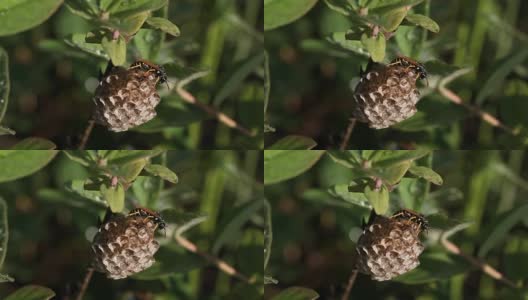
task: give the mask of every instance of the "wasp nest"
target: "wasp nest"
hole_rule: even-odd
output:
[[[109,70],[101,80],[97,88],[93,99],[95,106],[94,120],[101,125],[106,126],[109,130],[117,132],[124,131],[142,124],[150,120],[156,116],[155,108],[160,101],[160,97],[156,89],[158,82],[165,82],[167,79],[166,73],[162,67],[143,61],[138,61],[133,64],[127,69],[120,67],[114,67]]]
[[[425,68],[420,64],[406,57],[400,56],[387,65],[376,64],[364,73],[354,91],[354,104],[353,117],[360,121],[368,124],[370,128],[380,129],[385,128],[402,121],[414,115],[417,111],[415,105],[419,101],[420,95],[415,83],[419,79],[427,79],[427,74]]]
[[[126,217],[120,214],[114,216],[100,227],[98,232],[95,236],[92,244],[92,248],[94,252],[94,268],[99,271],[105,273],[110,279],[122,279],[149,268],[155,261],[153,256],[159,248],[159,244],[154,238],[155,231],[157,227],[154,220],[139,215],[129,216]]]
[[[397,276],[405,273],[415,268],[420,264],[419,259],[419,255],[423,252],[424,247],[420,241],[419,236],[421,232],[427,229],[427,222],[423,216],[414,212],[407,210],[403,210],[396,213],[391,217],[376,216],[372,222],[366,226],[358,241],[356,248],[358,256],[357,267],[360,272],[370,275],[373,280],[382,281],[389,280]]]

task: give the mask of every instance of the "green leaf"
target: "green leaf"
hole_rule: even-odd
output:
[[[112,61],[114,65],[119,66],[123,65],[126,61],[126,43],[123,37],[121,36],[116,40],[110,38],[105,36],[103,37],[101,45],[108,55]]]
[[[505,240],[509,231],[517,224],[527,217],[528,213],[528,204],[524,204],[509,211],[505,215],[500,216],[499,221],[493,228],[491,232],[480,248],[478,254],[479,257],[485,257],[489,251],[495,247],[498,243]]]
[[[227,214],[224,218],[228,222],[224,222],[218,226],[219,233],[213,245],[212,249],[213,253],[218,253],[223,246],[228,243],[240,238],[241,232],[243,228],[251,218],[255,217],[257,213],[262,207],[264,203],[261,198],[253,201],[249,201],[235,208],[232,212]]]
[[[100,0],[100,4],[99,6],[102,11],[108,11],[113,7],[120,4],[121,0]]]
[[[308,12],[317,2],[317,0],[264,0],[264,30],[271,30],[290,23],[298,19]]]
[[[157,177],[149,176],[138,176],[132,185],[132,189],[134,194],[139,202],[140,206],[147,207],[151,207],[156,201],[159,197],[161,190],[163,186],[163,182],[161,178]]]
[[[386,32],[390,32],[395,31],[402,22],[407,14],[409,10],[405,7],[401,8],[395,9],[388,12],[382,15],[381,16],[379,22],[382,26]]]
[[[378,34],[378,36],[376,37],[370,37],[366,35],[368,34],[363,34],[361,38],[361,42],[365,47],[371,55],[372,60],[375,62],[382,62],[385,56],[385,52],[386,44],[385,38],[382,34]]]
[[[128,150],[117,150],[111,152],[108,156],[108,164],[114,164],[119,165],[124,164],[138,160],[151,158],[159,155],[165,151],[163,150],[136,150],[132,151]]]
[[[46,139],[35,137],[31,137],[23,140],[14,145],[11,149],[14,150],[52,150],[56,149],[56,145],[52,142]]]
[[[111,19],[111,22],[115,28],[117,28],[121,33],[125,35],[132,36],[143,26],[146,20],[149,16],[149,12],[146,12],[128,17],[124,19]]]
[[[58,8],[62,4],[63,0],[41,0],[37,1],[31,0],[13,0],[9,1],[0,1],[0,36],[12,35],[32,28],[42,23],[50,17]]]
[[[294,150],[266,150],[264,153],[264,183],[267,184],[277,183],[297,176],[308,170],[310,168],[321,158],[325,151],[315,150],[306,151]]]
[[[121,164],[115,172],[114,175],[120,177],[129,183],[134,181],[138,175],[139,175],[146,165],[148,161],[146,158],[136,160],[132,161],[125,164]]]
[[[115,187],[109,186],[106,184],[102,184],[100,188],[102,194],[104,199],[106,200],[109,205],[112,212],[116,213],[120,213],[124,208],[125,193],[122,185],[119,182]]]
[[[421,166],[412,166],[409,170],[410,173],[420,178],[423,178],[428,181],[432,183],[437,185],[441,185],[443,184],[443,180],[441,176],[430,168]]]
[[[364,192],[365,196],[369,201],[377,214],[383,215],[387,212],[389,205],[389,194],[387,188],[383,185],[378,189],[373,188],[369,185],[366,185]]]
[[[392,186],[398,184],[410,167],[412,163],[412,160],[406,160],[389,166],[383,167],[376,167],[371,170],[373,175],[382,179],[384,183]]]
[[[254,55],[250,56],[236,65],[231,67],[233,73],[229,75],[227,80],[216,94],[214,98],[212,103],[217,107],[221,105],[223,101],[241,88],[241,84],[247,76],[256,71],[257,68],[261,65],[264,60],[264,52],[258,52]]]
[[[432,150],[424,149],[417,150],[407,150],[403,151],[393,150],[380,150],[376,151],[372,156],[371,155],[373,166],[384,168],[382,167],[387,167],[398,164],[404,161],[413,161],[422,157],[430,153]]]
[[[153,11],[161,8],[167,4],[168,0],[135,0],[133,1],[120,1],[118,5],[113,5],[109,11],[112,17],[120,18],[121,19],[127,17],[133,16],[147,12]]]
[[[371,209],[372,207],[369,201],[364,193],[356,192],[350,192],[348,184],[339,184],[333,186],[328,189],[328,192],[333,196],[341,199],[349,203],[360,206],[366,208]]]
[[[176,174],[171,170],[165,166],[164,165],[156,164],[150,164],[145,167],[145,171],[146,171],[152,175],[159,177],[165,180],[175,184],[178,183],[178,178]]]
[[[139,280],[155,280],[181,273],[184,274],[190,271],[205,267],[209,263],[202,258],[192,253],[183,253],[177,249],[172,249],[168,247],[161,247],[155,256],[156,262],[149,268],[139,273],[132,276],[132,278]]]
[[[174,24],[169,20],[165,18],[157,17],[151,17],[146,20],[147,24],[151,26],[156,29],[158,29],[171,35],[177,37],[180,35],[180,31],[177,25]]]
[[[79,49],[87,53],[103,59],[108,60],[109,56],[104,52],[103,48],[100,44],[86,43],[86,34],[80,33],[76,33],[65,39],[64,38],[64,42],[68,45],[74,48]]]
[[[8,248],[7,247],[9,236],[8,217],[7,204],[4,199],[0,197],[0,269],[2,269]],[[9,276],[6,277],[10,278]]]
[[[54,158],[58,151],[52,150],[26,151],[22,150],[2,150],[0,153],[0,182],[12,181],[32,174],[36,172],[45,166]]]
[[[55,296],[55,293],[50,289],[46,287],[35,285],[27,285],[12,293],[6,298],[3,300],[46,300],[50,299]]]
[[[90,154],[90,150],[86,151],[74,150],[67,150],[62,152],[70,159],[84,166],[90,166],[91,164],[95,164],[97,163]]]
[[[164,34],[160,31],[149,29],[140,29],[136,34],[133,40],[136,47],[139,52],[141,57],[150,61],[156,61],[158,54],[161,49],[162,41]]]
[[[409,22],[422,27],[432,32],[438,33],[440,29],[439,26],[435,21],[428,17],[424,15],[418,14],[406,14],[405,19]]]
[[[312,139],[307,137],[295,135],[290,135],[281,139],[266,149],[269,150],[309,150],[315,147],[318,144]]]
[[[90,20],[98,17],[100,13],[100,12],[97,6],[93,1],[87,0],[66,0],[65,4],[66,6],[72,13],[82,17],[83,18]]]
[[[106,204],[106,203],[100,190],[87,190],[85,186],[94,183],[90,181],[80,180],[73,180],[65,184],[64,188],[69,192],[90,200],[98,204]]]
[[[327,41],[338,46],[342,48],[356,53],[363,56],[369,56],[369,52],[363,44],[359,39],[361,39],[361,37],[356,40],[351,40],[349,36],[348,37],[348,32],[334,32],[326,38]],[[333,49],[321,49],[326,53],[327,53]]]
[[[4,116],[7,109],[9,97],[10,87],[9,67],[8,66],[9,61],[7,52],[0,46],[0,124],[2,121]]]
[[[422,0],[399,0],[397,1],[391,1],[395,3],[389,3],[391,4],[383,5],[388,2],[386,1],[379,1],[379,5],[375,6],[376,7],[369,8],[369,15],[382,15],[390,12],[396,9],[404,8],[408,6],[414,6],[424,1]]]
[[[319,298],[319,294],[313,290],[307,288],[301,287],[290,287],[272,298],[272,300],[314,300]]]
[[[363,160],[360,155],[358,150],[349,150],[347,151],[328,151],[327,153],[331,158],[333,161],[347,168],[359,168],[362,161]]]

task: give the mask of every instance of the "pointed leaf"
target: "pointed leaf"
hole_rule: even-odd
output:
[[[176,37],[180,35],[180,31],[177,25],[174,24],[169,20],[165,18],[157,17],[151,17],[146,20],[147,24],[151,26],[156,29],[158,29],[171,35]]]
[[[369,185],[367,185],[364,192],[365,196],[369,201],[377,214],[383,215],[387,212],[389,205],[389,196],[387,188],[383,185],[378,189],[373,188]]]
[[[63,0],[41,0],[37,1],[31,0],[17,0],[15,1],[0,1],[0,36],[12,35],[29,29],[42,23],[50,17],[58,8],[62,4]]]
[[[117,171],[114,174],[119,177],[123,178],[126,182],[133,182],[145,167],[148,161],[146,158],[142,158],[119,166]]]
[[[5,182],[21,178],[33,174],[45,166],[54,158],[58,151],[52,150],[26,151],[22,150],[2,150],[0,153],[0,182]]]
[[[317,0],[264,0],[264,30],[270,30],[290,23],[296,20],[301,17],[309,11],[317,2]]]
[[[14,145],[11,149],[14,150],[52,150],[56,149],[56,145],[52,142],[46,139],[35,137],[31,137],[23,140]]]
[[[23,287],[12,293],[6,298],[3,300],[47,300],[52,298],[56,295],[52,290],[46,287],[35,285],[27,285]]]
[[[266,150],[264,153],[264,183],[267,184],[277,183],[297,176],[311,168],[321,157],[324,153],[324,151],[314,150],[307,151],[293,150]]]
[[[435,21],[428,17],[424,15],[418,14],[407,14],[405,18],[407,21],[414,24],[422,27],[432,32],[436,33],[440,30],[439,26]]]
[[[123,210],[124,206],[125,195],[123,186],[121,184],[117,184],[117,186],[113,187],[106,184],[102,184],[100,189],[102,194],[104,198],[107,202],[112,212],[117,213],[121,212]]]
[[[126,60],[126,43],[123,37],[121,36],[116,40],[110,38],[105,36],[102,40],[102,46],[112,61],[114,65],[119,66],[124,64]]]
[[[382,34],[378,34],[378,36],[376,37],[370,37],[366,35],[368,34],[363,34],[361,38],[362,43],[369,52],[371,55],[372,60],[375,62],[382,62],[385,56],[385,52],[386,44],[385,38]]]
[[[423,178],[428,181],[432,183],[437,185],[441,185],[443,184],[443,180],[441,176],[430,168],[421,166],[412,166],[409,170],[410,173],[420,178]]]
[[[109,10],[111,17],[122,18],[128,17],[147,12],[156,10],[161,8],[167,4],[168,0],[135,0],[133,1],[119,1],[119,5],[113,5]]]
[[[307,137],[295,135],[290,135],[281,139],[270,146],[267,150],[309,150],[315,147],[318,144],[312,139]]]
[[[313,290],[307,288],[301,287],[291,287],[283,291],[276,296],[271,299],[274,300],[314,300],[319,298],[319,297],[318,293]]]
[[[165,166],[157,164],[150,164],[145,167],[145,171],[146,171],[152,175],[156,176],[175,184],[178,183],[178,178],[176,174],[171,170]]]

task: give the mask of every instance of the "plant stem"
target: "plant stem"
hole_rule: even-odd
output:
[[[85,147],[93,129],[95,123],[94,119],[90,119],[88,122],[88,124],[84,131],[83,136],[82,134],[81,140],[78,146],[78,150],[84,150]]]
[[[350,295],[351,290],[355,282],[358,273],[358,269],[354,269],[351,274],[349,278],[347,286],[344,293],[342,297],[342,300],[348,300]]]
[[[447,235],[443,234],[441,238],[441,242],[445,249],[452,253],[460,256],[467,260],[470,263],[481,270],[488,275],[494,279],[502,282],[513,288],[518,288],[511,280],[506,277],[500,272],[488,264],[479,260],[478,259],[464,253],[462,251],[458,246],[448,240],[447,239]]]
[[[94,270],[94,268],[90,267],[88,267],[87,271],[84,278],[81,288],[76,298],[76,300],[82,300],[85,293],[92,277]]]
[[[209,115],[213,117],[222,123],[230,128],[236,129],[242,133],[246,135],[251,137],[255,135],[255,134],[251,132],[247,129],[238,124],[237,122],[228,116],[212,107],[209,106],[199,101],[189,92],[182,87],[188,82],[182,80],[176,87],[176,91],[184,101],[185,101],[196,106],[204,111]]]
[[[219,270],[227,274],[247,283],[252,284],[254,280],[251,280],[247,277],[237,271],[234,267],[230,265],[226,262],[210,254],[200,251],[196,245],[187,239],[182,236],[177,234],[175,238],[178,243],[184,248],[191,252],[196,254],[202,257],[209,262],[217,266]]]
[[[342,150],[340,151],[346,150],[350,137],[355,126],[356,120],[355,118],[351,118],[349,121],[349,123],[345,133],[345,135],[339,149]]]

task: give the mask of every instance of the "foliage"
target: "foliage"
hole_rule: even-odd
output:
[[[273,238],[265,239],[270,258],[265,270],[267,281],[264,299],[279,299],[286,294],[299,299],[341,299],[355,262],[355,243],[373,207],[378,213],[389,215],[402,208],[418,211],[426,216],[430,227],[423,240],[427,250],[421,255],[418,268],[391,281],[376,282],[359,273],[349,299],[364,298],[378,299],[393,298],[414,299],[424,297],[431,299],[464,298],[494,299],[498,298],[521,299],[528,296],[524,287],[528,278],[525,271],[528,258],[528,244],[526,210],[528,160],[525,151],[356,151],[328,151],[315,162],[306,162],[305,168],[293,175],[271,183],[267,182],[269,175],[279,174],[278,168],[287,170],[309,151],[289,151],[289,160],[275,165],[265,150],[265,170],[266,196],[269,200],[271,214],[269,233],[273,232]],[[466,255],[477,255],[481,261],[490,264],[519,288],[510,287],[475,268],[465,259],[447,250],[441,240],[443,236],[460,247]]]
[[[275,143],[291,137],[313,140],[319,149],[337,148],[344,146],[348,149],[379,149],[419,147],[450,149],[506,149],[524,147],[527,143],[526,119],[520,112],[525,110],[528,85],[526,78],[527,46],[528,37],[525,33],[528,23],[521,17],[528,4],[520,0],[464,1],[402,0],[379,1],[375,0],[326,0],[322,1],[292,0],[296,5],[280,6],[287,1],[265,1],[265,17],[264,24],[270,76],[266,86],[271,86],[265,109],[266,147],[276,147]],[[342,145],[353,109],[353,92],[359,80],[360,69],[364,69],[370,60],[387,63],[397,55],[404,55],[424,64],[428,74],[429,86],[418,86],[423,98],[417,104],[418,112],[411,118],[387,129],[375,130],[362,123],[355,123],[348,145]],[[305,149],[314,148],[313,144],[306,144]]]
[[[164,66],[169,78],[167,86],[160,87],[162,102],[157,108],[157,117],[145,124],[124,133],[113,133],[97,125],[86,147],[93,149],[106,148],[230,148],[255,149],[262,148],[262,122],[259,107],[263,106],[262,79],[263,54],[261,50],[263,38],[258,25],[263,16],[262,7],[256,3],[237,0],[219,1],[170,1],[166,0],[100,1],[61,0],[28,1],[22,0],[0,3],[0,108],[0,134],[9,135],[0,138],[0,144],[4,148],[12,147],[22,140],[36,136],[45,139],[61,148],[76,148],[93,112],[92,97],[100,75],[105,69],[109,60],[115,65],[128,66],[137,59],[144,59]],[[219,112],[231,117],[250,134],[226,127],[229,122],[212,121]],[[192,82],[187,91],[203,104],[194,104],[178,90],[181,84]],[[198,80],[192,80],[205,73],[209,75]]]
[[[264,219],[259,213],[263,207],[263,191],[259,184],[261,155],[258,151],[235,152],[231,151],[204,151],[198,152],[149,150],[139,151],[100,150],[96,151],[13,151],[1,155],[21,165],[20,172],[14,175],[10,168],[1,168],[0,176],[5,182],[0,185],[0,273],[2,282],[11,281],[0,285],[0,298],[5,299],[49,299],[56,294],[58,298],[74,298],[91,259],[90,243],[108,208],[117,213],[125,213],[137,206],[159,211],[167,224],[166,232],[157,237],[162,247],[155,256],[156,262],[152,267],[123,281],[108,280],[103,274],[95,273],[87,291],[86,299],[114,299],[147,293],[165,299],[210,299],[227,298],[258,299],[263,292],[262,257]],[[248,282],[232,278],[227,274],[216,269],[206,257],[217,257],[249,278]],[[175,239],[183,234],[206,256],[185,250]],[[45,164],[36,159],[33,154],[54,152]],[[26,168],[20,162],[24,161],[36,167]],[[204,289],[210,282],[216,282],[216,286]],[[44,286],[34,286],[35,281]]]

